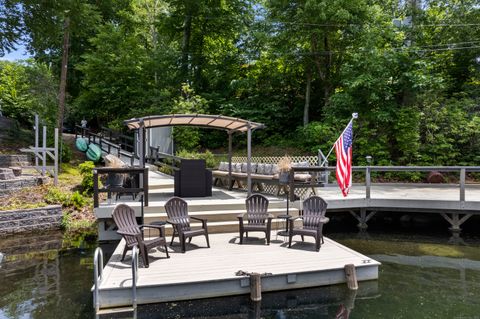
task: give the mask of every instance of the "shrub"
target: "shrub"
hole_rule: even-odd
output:
[[[61,162],[64,163],[68,163],[71,161],[73,154],[71,148],[66,144],[62,142],[61,145]]]
[[[206,166],[209,168],[213,168],[217,166],[217,161],[214,155],[211,151],[207,150],[203,153],[194,152],[190,152],[186,150],[183,149],[177,153],[177,156],[182,158],[189,159],[204,159],[206,162]]]
[[[72,194],[71,195],[69,200],[69,204],[78,210],[82,210],[85,205],[86,207],[87,202],[85,198],[77,191],[76,191]]]
[[[82,189],[84,194],[92,194],[93,192],[93,170],[95,167],[94,163],[91,161],[87,161],[79,165],[80,174],[81,174],[83,178],[81,184]]]
[[[48,189],[44,199],[48,204],[60,204],[65,207],[70,206],[70,196],[67,194],[63,192],[58,188],[54,187],[52,187]]]

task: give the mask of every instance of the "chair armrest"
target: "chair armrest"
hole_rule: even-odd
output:
[[[237,219],[242,219],[242,221],[245,215],[245,213],[242,213],[237,215]]]
[[[324,223],[324,224],[328,223],[330,219],[327,217],[322,217],[320,220],[320,222]]]
[[[273,214],[268,213],[270,214],[267,215],[267,219],[273,219],[274,218]]]
[[[201,221],[202,223],[202,227],[205,228],[207,224],[207,219],[203,218],[196,217],[190,216],[190,218],[194,220]]]
[[[141,225],[141,227],[145,229],[146,228],[150,228],[157,229],[159,232],[161,237],[165,237],[165,225]]]

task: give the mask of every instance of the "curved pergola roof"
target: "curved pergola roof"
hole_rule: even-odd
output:
[[[225,116],[219,115],[191,114],[172,114],[170,115],[160,115],[148,116],[140,118],[135,118],[124,121],[125,124],[131,129],[137,129],[141,127],[147,128],[171,126],[190,126],[221,129],[236,132],[246,132],[249,128],[253,130],[265,127],[264,124],[253,122],[247,120]]]

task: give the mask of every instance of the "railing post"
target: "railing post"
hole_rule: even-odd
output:
[[[94,200],[94,208],[98,207],[99,203],[98,194],[98,172],[95,168],[93,171],[93,182]]]
[[[365,176],[366,190],[366,199],[370,199],[371,197],[371,170],[370,166],[372,158],[371,156],[366,156],[366,159],[367,163]]]
[[[148,192],[149,194],[148,177],[148,172],[149,172],[148,168],[144,168],[143,175],[143,183],[144,201],[144,206],[147,206],[148,208],[149,203],[149,199]]]
[[[465,201],[465,186],[466,174],[466,170],[465,168],[461,168],[460,171],[460,201],[463,202]]]
[[[366,199],[370,199],[371,197],[371,181],[370,172],[370,168],[368,165],[366,168]]]

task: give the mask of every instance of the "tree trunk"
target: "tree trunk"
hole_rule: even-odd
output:
[[[69,34],[69,25],[70,21],[69,17],[66,17],[64,23],[64,31],[63,48],[63,52],[61,66],[61,73],[59,91],[59,104],[57,121],[57,125],[61,133],[62,132],[64,116],[65,106],[66,88],[68,61]]]
[[[309,121],[309,110],[310,106],[311,88],[311,83],[312,77],[310,67],[307,67],[306,74],[306,86],[305,101],[304,110],[303,123],[304,127],[308,125]]]
[[[324,39],[324,48],[326,52],[325,65],[325,69],[324,90],[324,105],[328,105],[329,99],[331,92],[330,88],[331,78],[332,53],[330,52],[330,48],[328,38],[328,34],[329,33],[325,32]]]
[[[192,16],[188,13],[185,17],[184,22],[183,31],[182,52],[182,75],[184,76],[185,82],[188,78],[189,51],[189,46],[190,44],[191,32]]]

